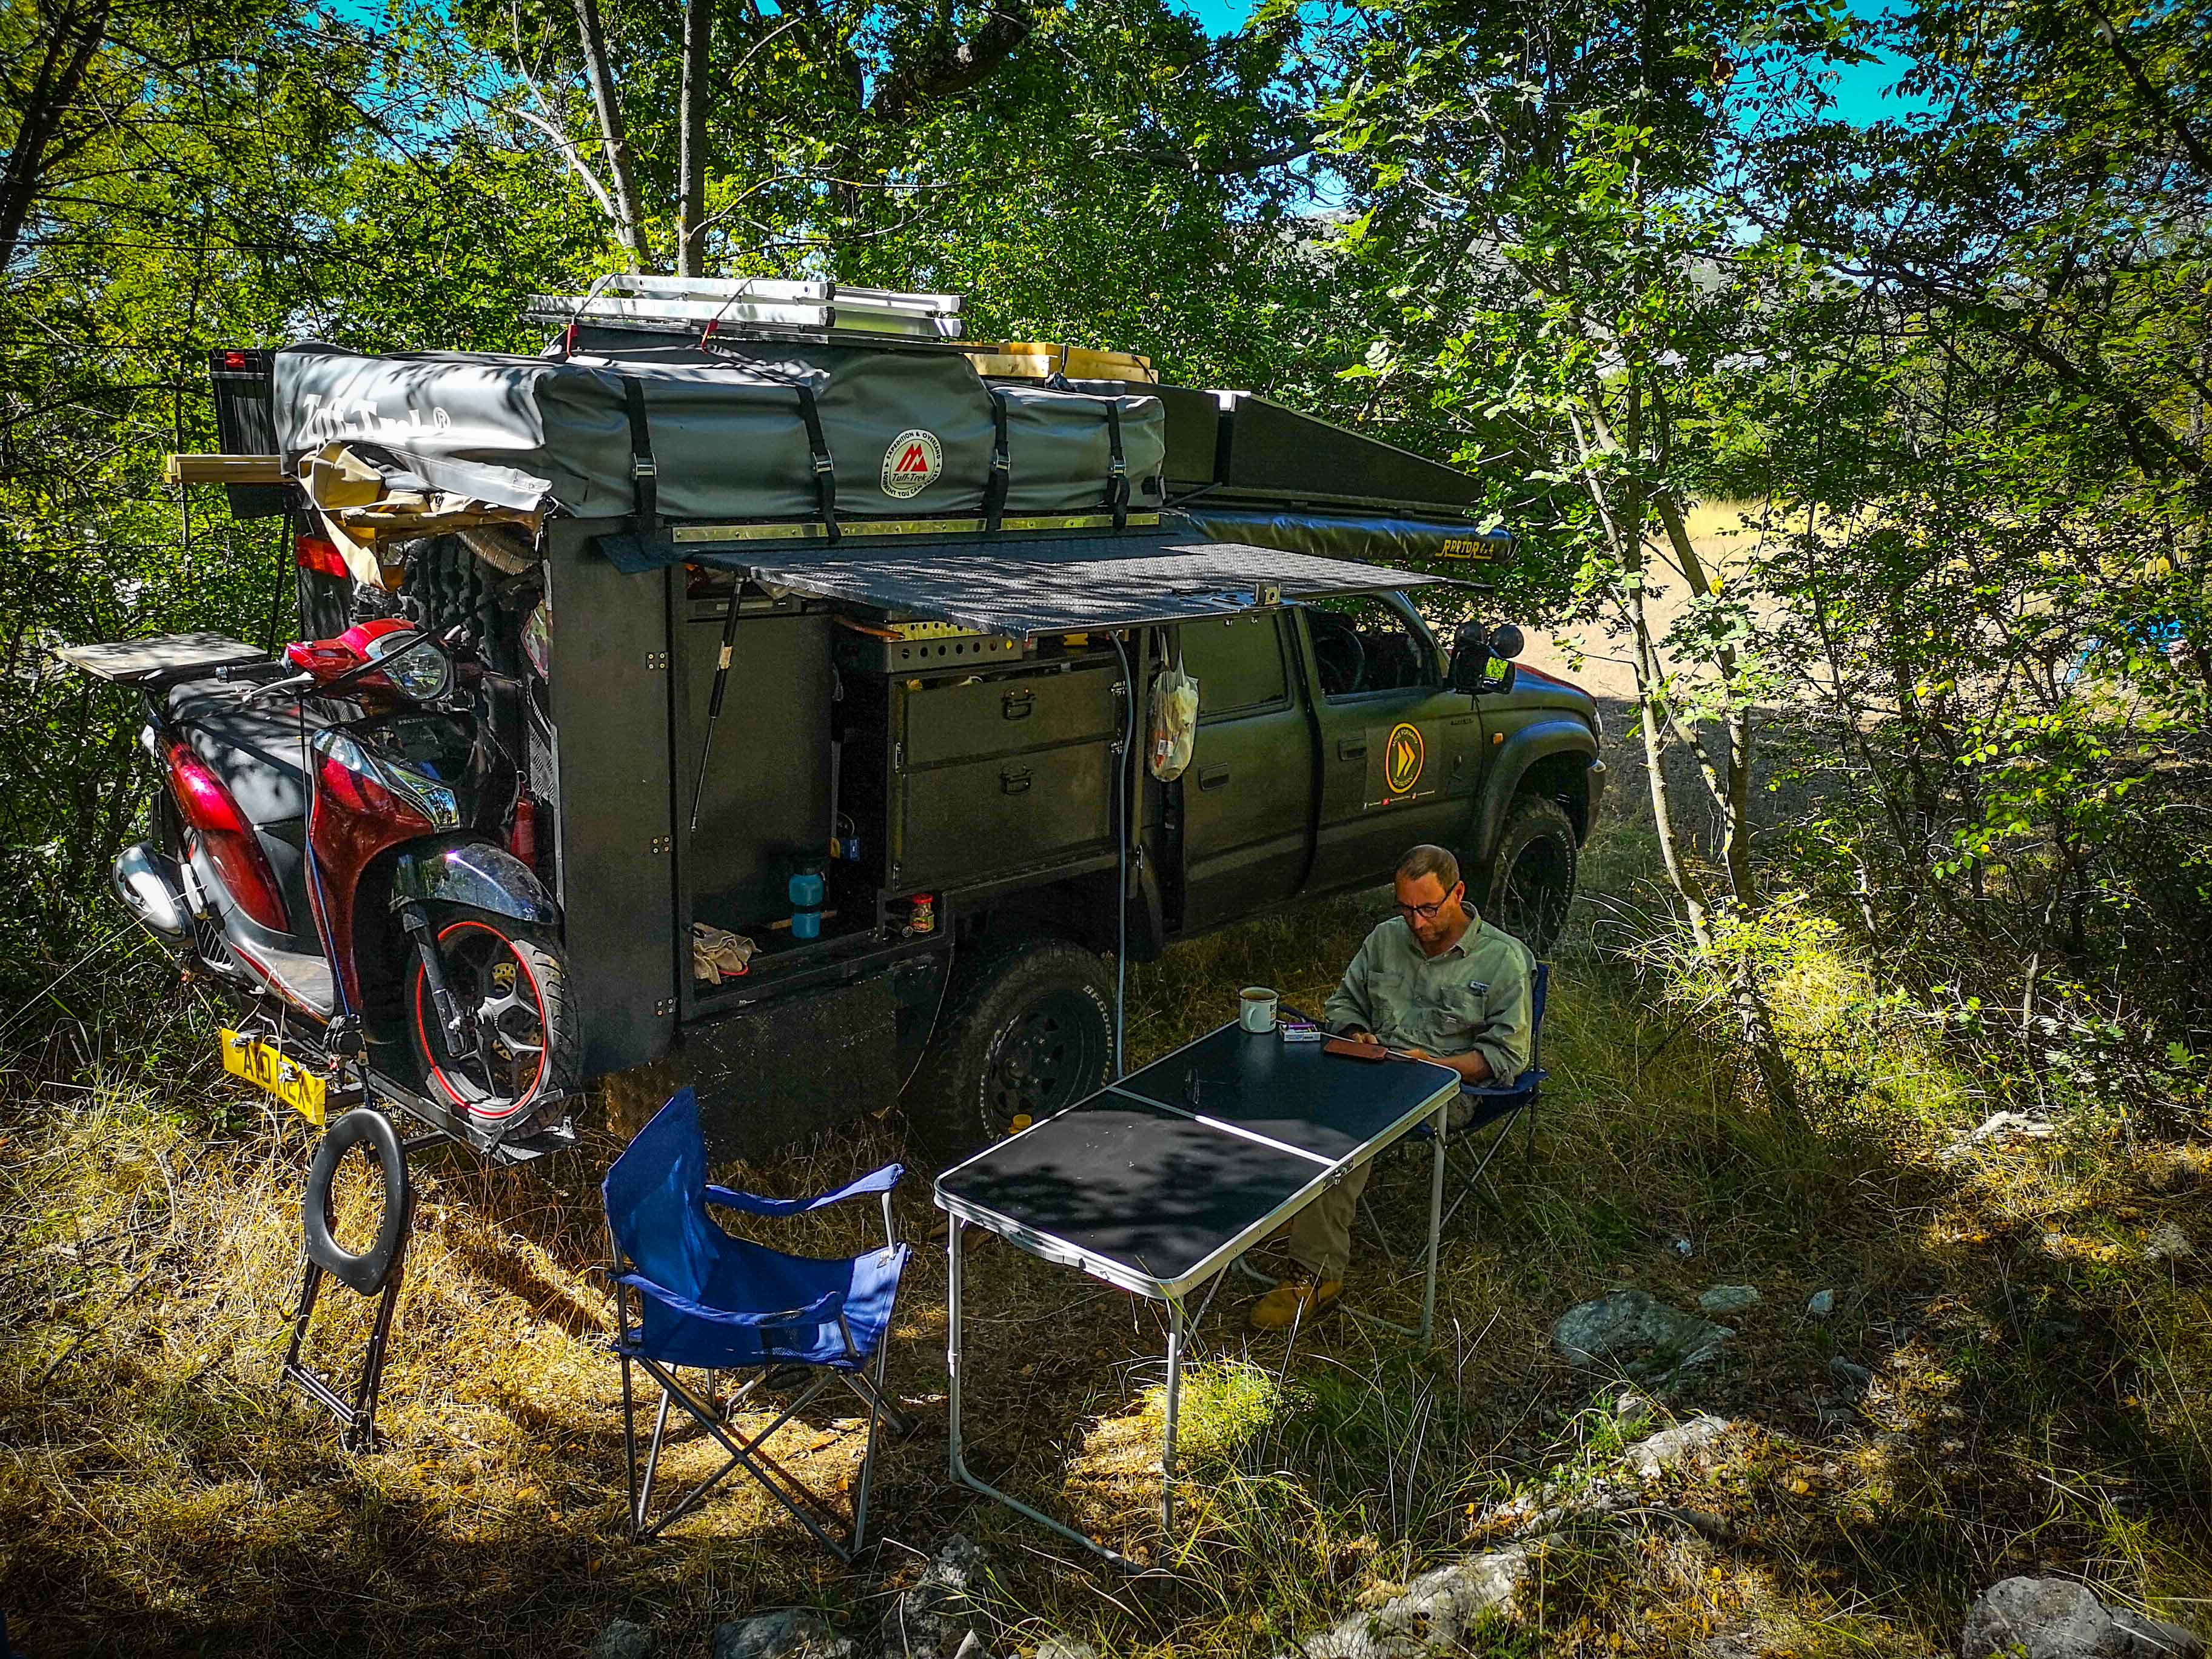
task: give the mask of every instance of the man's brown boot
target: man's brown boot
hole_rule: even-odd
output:
[[[1341,1277],[1318,1280],[1309,1275],[1287,1279],[1261,1297],[1251,1310],[1250,1322],[1255,1329],[1272,1332],[1289,1329],[1294,1323],[1307,1323],[1335,1306],[1344,1288]]]

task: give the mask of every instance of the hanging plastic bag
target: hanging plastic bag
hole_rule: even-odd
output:
[[[1147,762],[1152,776],[1164,782],[1177,779],[1190,763],[1194,747],[1200,699],[1199,682],[1177,665],[1164,669],[1153,680],[1150,701],[1150,737]]]
[[[523,654],[541,679],[550,680],[551,616],[550,600],[549,595],[540,599],[526,620],[520,631],[520,643]]]

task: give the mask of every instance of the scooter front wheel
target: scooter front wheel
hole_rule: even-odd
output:
[[[454,1031],[442,1015],[419,947],[411,963],[405,1010],[408,1037],[422,1091],[441,1104],[459,1109],[477,1123],[501,1128],[578,1091],[580,1043],[558,944],[544,934],[498,915],[459,907],[430,906],[428,917],[442,978],[459,1017],[461,1030]]]

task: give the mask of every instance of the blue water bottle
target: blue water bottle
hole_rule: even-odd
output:
[[[787,891],[793,908],[791,931],[794,939],[815,939],[820,935],[825,886],[823,875],[817,866],[805,866],[790,878]]]

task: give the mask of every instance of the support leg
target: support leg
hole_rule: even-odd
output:
[[[1425,1342],[1431,1337],[1434,1322],[1445,1175],[1449,1103],[1438,1109],[1433,1119],[1433,1153],[1431,1179],[1431,1200],[1422,1319],[1419,1334]]]
[[[955,1214],[949,1218],[948,1233],[947,1329],[948,1336],[948,1431],[950,1474],[954,1480],[965,1482],[969,1478],[963,1462],[961,1427],[962,1384],[963,1219]]]
[[[622,1376],[626,1484],[634,1535],[642,1526],[636,1466],[636,1451],[633,1374],[629,1357],[624,1353],[620,1358]],[[619,1285],[617,1289],[617,1297],[623,1293]]]
[[[306,1265],[301,1294],[283,1367],[288,1373],[298,1366],[304,1340],[319,1293],[324,1271],[319,1263],[310,1261]]]
[[[1162,1554],[1171,1546],[1174,1525],[1174,1498],[1180,1390],[1185,1339],[1184,1310],[1180,1298],[1169,1300],[1170,1320],[1164,1403],[1162,1462]]]
[[[639,1497],[637,1525],[641,1534],[645,1527],[644,1516],[649,1506],[652,1490],[654,1484],[670,1407],[670,1395],[665,1383],[662,1382],[660,1400],[658,1407]]]

